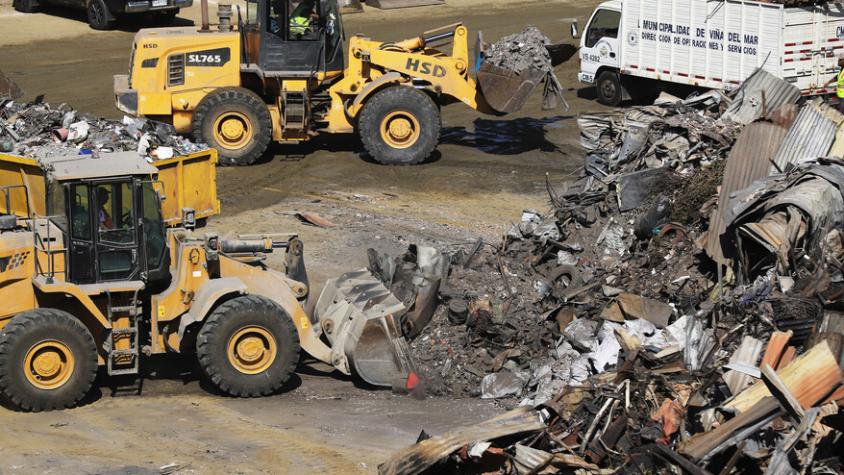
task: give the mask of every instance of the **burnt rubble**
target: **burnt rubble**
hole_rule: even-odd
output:
[[[804,101],[776,79],[760,71],[731,96],[714,91],[683,100],[664,95],[653,105],[579,118],[586,160],[580,178],[563,184],[548,182],[550,212],[527,211],[500,242],[449,250],[436,278],[439,301],[424,329],[415,324],[411,348],[432,394],[497,399],[509,412],[487,422],[423,440],[392,457],[378,468],[381,474],[442,473],[837,473],[841,473],[844,340],[844,161],[824,157],[841,155],[844,144],[836,139],[844,117],[819,101]],[[781,93],[761,104],[749,98],[758,90],[776,86]],[[411,254],[401,260],[423,275]]]
[[[171,125],[154,121],[126,116],[120,121],[106,119],[79,112],[64,103],[54,106],[45,102],[40,98],[28,103],[0,97],[0,152],[10,153],[40,160],[56,156],[65,156],[71,151],[83,155],[95,155],[101,153],[125,151],[136,151],[150,161],[171,158],[178,155],[184,155],[207,149],[204,145],[194,144],[188,139],[177,134]]]

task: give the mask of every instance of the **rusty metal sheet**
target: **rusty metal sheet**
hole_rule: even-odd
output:
[[[652,323],[658,328],[663,328],[668,325],[669,320],[673,312],[673,307],[662,302],[637,295],[628,293],[622,293],[617,297],[617,301],[625,315],[646,320]]]
[[[709,231],[701,239],[701,246],[710,258],[721,264],[729,264],[729,259],[725,258],[721,245],[721,236],[726,228],[725,217],[729,204],[729,198],[734,192],[748,187],[755,181],[769,175],[771,167],[771,159],[780,147],[787,133],[786,129],[777,125],[766,122],[755,122],[746,127],[736,142],[727,160],[718,200],[718,207],[711,213],[709,225]]]
[[[440,436],[436,436],[418,443],[397,453],[378,467],[379,475],[408,475],[421,473],[460,448],[470,443],[480,441],[487,441],[516,434],[543,430],[547,427],[541,420],[537,410],[529,407],[520,407],[486,421],[453,430]]]
[[[774,174],[777,170],[785,170],[788,164],[798,164],[821,157],[826,157],[832,146],[839,128],[844,120],[844,116],[833,108],[819,101],[811,101],[802,108],[774,158],[777,167],[770,165]]]
[[[786,104],[794,104],[801,96],[800,90],[794,85],[783,80],[760,68],[744,81],[737,91],[735,99],[725,112],[723,117],[743,124],[749,124],[760,118],[764,117]]]

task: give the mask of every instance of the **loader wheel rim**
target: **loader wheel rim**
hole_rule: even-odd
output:
[[[403,111],[394,111],[383,118],[380,129],[382,138],[391,148],[402,149],[409,148],[417,142],[421,134],[421,129],[419,121],[413,114]]]
[[[219,116],[216,120],[214,126],[214,136],[215,140],[221,147],[232,150],[236,150],[242,148],[252,137],[252,126],[251,122],[247,116],[238,112],[228,112]]]
[[[61,387],[71,378],[75,365],[75,361],[72,351],[64,343],[54,340],[48,340],[35,344],[26,354],[24,360],[24,372],[28,382],[37,388],[47,390],[53,390]]]
[[[268,369],[275,360],[277,352],[276,340],[268,330],[259,326],[246,326],[235,333],[229,340],[227,353],[229,361],[235,369],[244,374],[258,374]]]

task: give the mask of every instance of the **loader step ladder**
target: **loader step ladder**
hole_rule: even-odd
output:
[[[284,121],[283,123],[284,129],[293,130],[304,130],[306,126],[307,110],[306,112],[307,100],[304,92],[298,91],[283,91],[283,111]]]
[[[140,346],[139,341],[139,321],[142,310],[138,300],[138,290],[135,290],[128,301],[116,306],[111,292],[107,292],[108,318],[112,326],[108,343],[107,373],[111,376],[124,375],[135,375],[139,373]],[[118,348],[118,342],[129,341],[128,347]],[[128,322],[128,326],[115,327],[121,320]]]

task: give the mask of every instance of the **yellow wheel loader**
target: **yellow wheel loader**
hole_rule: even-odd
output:
[[[30,167],[28,160],[5,156],[0,172],[0,264],[0,398],[22,410],[38,411],[74,406],[89,390],[100,367],[109,375],[139,375],[142,355],[183,352],[197,357],[204,376],[224,394],[246,397],[272,394],[282,388],[297,366],[302,351],[346,374],[356,374],[371,385],[411,387],[417,379],[397,319],[405,307],[368,271],[355,271],[328,282],[310,316],[303,310],[310,291],[304,264],[302,242],[294,235],[250,235],[225,240],[211,234],[200,236],[182,226],[167,228],[162,216],[160,171],[133,152],[89,157],[66,157],[42,163],[45,173],[41,180],[22,169],[15,179],[14,164]],[[284,272],[268,268],[267,254],[276,250],[286,252]],[[45,216],[35,212],[38,202],[46,206]],[[25,183],[13,183],[23,175]]]
[[[440,107],[457,101],[489,115],[516,112],[545,76],[542,70],[528,70],[518,74],[483,62],[473,75],[483,44],[479,35],[476,54],[470,57],[467,27],[458,23],[427,32],[417,37],[395,43],[374,41],[362,36],[351,36],[347,46],[337,0],[247,0],[245,16],[238,10],[238,29],[233,28],[231,6],[219,5],[219,28],[213,32],[209,25],[206,1],[202,6],[203,18],[201,27],[142,29],[135,37],[128,75],[115,76],[114,89],[117,107],[127,113],[172,123],[178,132],[189,134],[219,150],[222,165],[250,165],[265,152],[271,140],[287,143],[303,142],[321,133],[357,133],[371,156],[382,164],[416,164],[426,159],[437,146],[441,124]],[[451,43],[450,55],[440,50]]]

